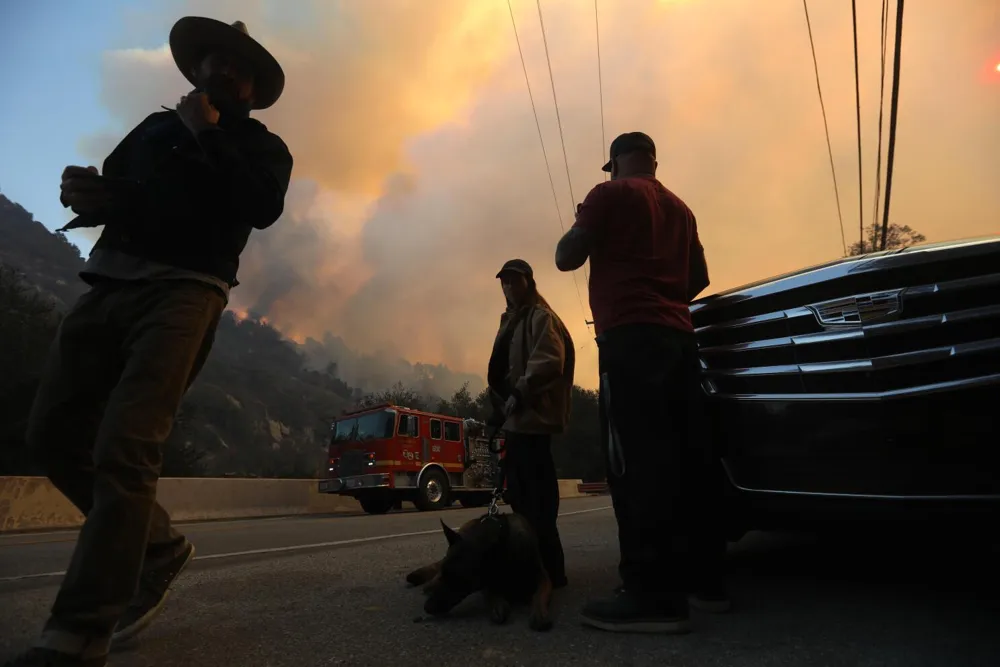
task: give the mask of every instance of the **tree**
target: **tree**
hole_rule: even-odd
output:
[[[905,247],[924,242],[927,237],[905,225],[890,224],[887,229],[885,250],[891,250]],[[865,231],[865,239],[863,245],[861,241],[850,245],[848,252],[848,256],[856,256],[881,249],[881,224],[871,224]]]
[[[24,280],[24,275],[0,264],[0,370],[0,474],[23,474],[30,471],[31,466],[26,454],[24,441],[27,418],[49,347],[58,327],[59,317],[53,302]]]
[[[475,398],[476,412],[480,419],[484,421],[489,417],[492,407],[489,388],[487,387],[482,390]]]
[[[414,390],[406,387],[399,381],[387,389],[370,393],[361,398],[358,404],[358,408],[366,408],[382,404],[389,404],[421,410],[426,408],[425,400]]]
[[[601,446],[601,436],[599,424],[599,395],[597,391],[573,386],[571,398],[571,419],[566,431],[554,439],[552,449],[559,477],[589,481],[600,481],[606,478],[605,456]]]
[[[458,417],[459,415],[449,400],[443,398],[439,398],[435,412],[439,414]]]
[[[472,417],[476,411],[476,404],[469,390],[469,383],[467,380],[458,391],[454,393],[451,399],[452,404],[459,416],[465,416]]]

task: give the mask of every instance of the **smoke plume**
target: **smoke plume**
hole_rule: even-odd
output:
[[[288,76],[285,95],[274,108],[258,116],[291,147],[296,164],[284,218],[271,229],[254,234],[243,259],[232,307],[265,315],[291,338],[321,340],[329,332],[351,347],[483,374],[503,301],[493,275],[505,260],[519,256],[533,263],[540,288],[568,325],[580,349],[577,376],[585,387],[597,383],[584,276],[560,274],[553,268],[553,249],[576,204],[601,178],[607,143],[619,132],[642,129],[658,140],[660,178],[692,205],[708,255],[714,291],[836,257],[843,248],[801,4],[793,2],[619,0],[600,3],[603,128],[592,3],[547,0],[542,3],[572,190],[570,195],[535,2],[518,0],[513,7],[559,205],[555,207],[505,2],[497,0],[317,2],[229,2],[169,3],[144,18],[143,27],[163,42],[173,20],[189,11],[229,21],[240,19],[280,59]],[[920,3],[907,7],[892,217],[935,240],[996,232],[1000,97],[980,72],[999,27],[992,2],[960,0],[950,4]],[[856,239],[858,226],[851,15],[836,3],[814,3],[812,18],[840,185],[847,243]],[[85,145],[97,161],[130,126],[162,104],[171,105],[188,89],[163,46],[109,52],[105,59],[103,97],[119,126],[89,136]],[[879,7],[864,6],[860,25],[866,217],[872,206],[879,76]]]

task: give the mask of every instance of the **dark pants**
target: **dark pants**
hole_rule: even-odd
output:
[[[551,579],[556,583],[565,578],[564,554],[557,527],[559,504],[559,492],[557,475],[551,451],[551,435],[509,433],[505,434],[505,465],[508,494],[512,510],[526,518],[537,535],[543,563]]]
[[[693,591],[715,591],[721,587],[726,543],[721,514],[721,469],[712,453],[704,414],[697,345],[694,335],[659,326],[629,324],[604,333],[598,338],[601,381],[601,430],[605,453],[614,438],[624,465],[609,454],[608,481],[618,525],[621,560],[619,568],[625,588],[656,596],[670,596]]]
[[[207,357],[226,300],[218,290],[194,281],[163,280],[159,281],[101,281],[82,297],[61,322],[31,411],[27,439],[33,453],[54,485],[86,516],[75,549],[40,642],[42,646],[86,656],[105,654],[116,622],[136,592],[141,570],[173,559],[184,547],[185,539],[172,528],[167,512],[156,502],[156,488],[161,469],[162,451],[183,396]]]

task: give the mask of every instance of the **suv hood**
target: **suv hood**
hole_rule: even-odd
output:
[[[692,316],[699,312],[792,290],[865,272],[903,268],[929,262],[979,256],[994,253],[1000,254],[1000,235],[916,245],[899,249],[870,253],[858,256],[841,258],[829,262],[773,277],[697,299],[691,306]]]

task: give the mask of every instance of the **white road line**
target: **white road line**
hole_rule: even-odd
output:
[[[9,576],[0,578],[0,583],[13,582],[38,578],[57,577],[65,575],[65,571],[59,571],[61,572],[38,573],[25,575]]]
[[[232,519],[176,522],[172,524],[178,527],[206,526],[210,527],[251,522],[260,523],[302,518],[311,516],[292,514],[291,515],[264,517],[251,517]],[[15,540],[19,538],[30,538],[55,535],[74,535],[80,527],[71,527],[49,531],[32,531],[16,532],[0,534],[0,541],[7,540]]]
[[[332,541],[279,547],[265,548],[198,556],[192,560],[210,560],[255,555],[290,552],[339,546],[377,542],[400,538],[438,534],[440,529],[430,530]],[[0,583],[11,582],[50,577],[60,577],[65,575],[65,571],[0,577]],[[579,515],[612,509],[610,505],[600,507],[561,513],[560,517]]]

